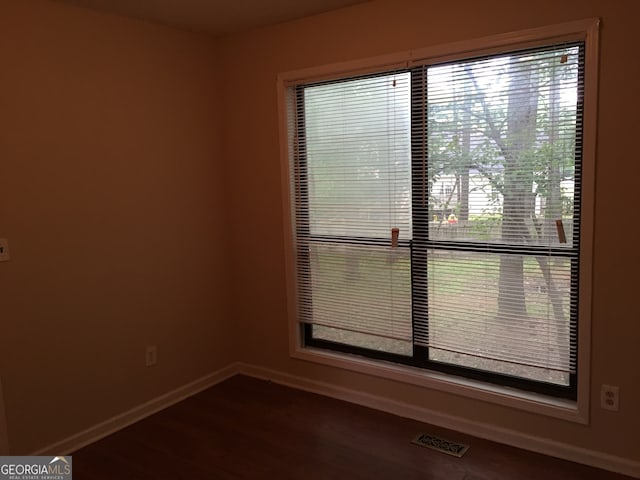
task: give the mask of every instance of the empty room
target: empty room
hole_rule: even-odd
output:
[[[0,0],[0,478],[152,479],[163,478],[406,478],[442,480],[640,478],[640,361],[634,357],[640,341],[640,320],[635,303],[640,265],[635,194],[640,170],[634,145],[640,108],[637,20],[640,9],[635,0],[439,1],[423,0]]]

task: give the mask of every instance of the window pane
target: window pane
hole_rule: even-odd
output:
[[[303,293],[307,300],[303,305],[303,312],[307,312],[304,322],[365,334],[405,341],[412,341],[411,300],[411,288],[409,248],[392,249],[388,247],[377,247],[312,243],[309,249],[310,268],[307,278],[303,278]]]
[[[304,116],[306,140],[306,163],[308,178],[308,209],[310,234],[317,235],[390,238],[391,228],[399,228],[401,239],[411,238],[410,167],[409,73],[394,74],[308,87],[304,90]]]
[[[430,250],[427,264],[429,311],[428,341],[430,349],[430,359],[489,371],[562,384],[568,384],[569,373],[574,369],[574,353],[571,348],[571,260],[567,258],[536,257],[529,255],[480,253]]]
[[[500,243],[573,247],[572,229],[577,186],[576,146],[580,144],[578,118],[580,53],[578,46],[568,46],[429,67],[427,75],[428,138],[430,195],[429,199],[430,239],[439,240],[484,241]]]

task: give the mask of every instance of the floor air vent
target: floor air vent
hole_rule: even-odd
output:
[[[415,437],[412,441],[412,443],[432,449],[443,453],[457,457],[462,457],[469,447],[468,445],[463,444],[444,439],[433,435],[422,433]]]

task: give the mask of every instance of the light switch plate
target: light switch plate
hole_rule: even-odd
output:
[[[6,261],[10,260],[9,249],[8,240],[6,239],[0,239],[0,262]]]

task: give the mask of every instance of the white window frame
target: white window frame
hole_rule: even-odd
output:
[[[589,424],[591,333],[592,271],[593,246],[598,76],[598,43],[599,19],[586,19],[550,26],[520,31],[355,61],[310,68],[279,74],[277,84],[278,94],[283,208],[290,357],[402,382],[583,424]],[[582,196],[580,250],[579,291],[577,400],[561,399],[422,369],[318,349],[305,347],[297,315],[298,306],[295,242],[290,181],[291,175],[290,166],[292,135],[288,127],[292,101],[291,86],[305,82],[328,80],[398,68],[405,68],[420,64],[459,60],[468,58],[560,43],[581,41],[585,43],[582,173]]]

